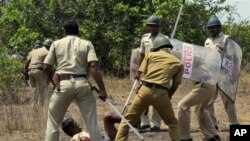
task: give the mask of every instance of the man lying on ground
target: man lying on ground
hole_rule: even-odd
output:
[[[84,131],[80,128],[78,123],[72,118],[67,118],[62,124],[62,129],[65,133],[71,137],[72,137],[71,141],[91,141],[88,133]],[[105,112],[104,115],[103,119],[104,125],[104,129],[105,131],[102,136],[104,141],[113,141],[115,138],[117,131],[116,126],[115,128],[115,123],[119,123],[121,122],[121,118],[113,113],[107,112]]]

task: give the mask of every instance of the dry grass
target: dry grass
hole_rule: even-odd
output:
[[[40,141],[44,140],[46,127],[47,112],[48,104],[49,100],[47,99],[44,107],[37,107],[32,104],[29,100],[32,96],[28,89],[25,92],[18,95],[25,101],[21,104],[7,105],[0,105],[0,140],[21,141]],[[133,81],[126,79],[121,79],[106,77],[104,79],[109,95],[109,97],[117,108],[121,111],[122,107],[123,107],[127,97],[133,84]],[[250,124],[250,113],[248,109],[250,108],[250,102],[249,87],[250,79],[248,73],[242,72],[238,89],[237,99],[236,104],[238,116],[239,120],[241,124]],[[216,107],[216,114],[221,128],[228,128],[229,123],[220,98],[218,98],[215,105]],[[177,109],[177,105],[181,98],[190,91],[190,85],[188,81],[184,81],[183,83],[174,96],[172,100],[173,106],[176,111]],[[155,140],[160,141],[169,139],[167,132],[153,133],[148,132],[143,134],[146,140]],[[81,118],[80,114],[76,105],[72,103],[69,108],[67,114],[66,112],[66,117],[72,116],[80,123],[84,130],[85,126]],[[100,100],[97,100],[98,109],[98,121],[101,128],[103,130],[102,116],[105,111],[112,111],[112,109]],[[198,132],[193,132],[192,135],[195,140],[199,141],[204,137]],[[192,129],[197,129],[198,127],[196,120],[193,113],[193,117],[191,121],[191,125]],[[228,132],[223,131],[218,133],[221,135],[223,140],[228,141]],[[60,137],[60,141],[67,141],[71,139],[61,132]],[[130,135],[130,140],[138,140],[138,137],[131,132]],[[168,128],[163,123],[161,128]]]

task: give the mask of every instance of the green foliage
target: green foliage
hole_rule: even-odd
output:
[[[249,38],[250,32],[250,26],[249,21],[243,21],[239,24],[233,24],[224,26],[225,31],[229,34],[238,42],[242,49],[243,55],[243,60],[242,62],[243,66],[247,65],[250,61],[250,42]]]
[[[59,39],[63,36],[62,26],[65,21],[69,19],[76,19],[80,27],[80,36],[93,42],[98,56],[102,66],[105,72],[116,71],[125,71],[129,65],[129,61],[131,50],[134,46],[135,39],[140,38],[144,34],[148,32],[145,23],[146,19],[151,15],[158,15],[161,19],[161,32],[166,35],[170,36],[173,30],[179,10],[183,0],[135,0],[121,0],[117,1],[111,0],[54,0],[47,1],[27,0],[20,0],[18,1],[10,0],[9,4],[0,6],[0,46],[11,49],[15,46],[19,46],[26,55],[37,39],[43,40],[47,38]],[[203,45],[207,37],[206,24],[210,16],[223,11],[229,13],[228,22],[229,27],[235,26],[233,23],[234,19],[232,18],[235,13],[234,7],[226,6],[221,6],[226,0],[193,0],[192,2],[186,1],[180,18],[175,37],[181,40],[199,45]],[[246,38],[249,28],[248,24],[240,24],[238,29],[242,30],[236,37],[244,47],[244,58],[250,58],[249,51],[249,44]],[[231,34],[238,33],[235,31],[227,33]]]
[[[24,85],[21,72],[23,68],[23,64],[20,62],[16,60],[11,60],[9,55],[5,53],[8,52],[6,49],[0,48],[1,53],[0,54],[0,91],[1,89],[0,96],[0,101],[4,102],[5,104],[8,103],[15,103],[19,101],[17,94],[21,87]]]

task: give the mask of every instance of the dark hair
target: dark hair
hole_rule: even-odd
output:
[[[79,35],[79,28],[78,23],[74,20],[68,20],[70,21],[66,21],[63,27],[66,34],[69,35]]]
[[[65,133],[71,137],[73,137],[74,134],[72,133],[71,128],[72,127],[74,123],[74,119],[72,118],[67,118],[67,119],[63,121],[62,125],[62,129]]]

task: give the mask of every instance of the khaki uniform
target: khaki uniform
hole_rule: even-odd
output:
[[[203,133],[206,138],[210,138],[215,136],[216,134],[216,130],[214,126],[207,110],[205,109],[207,108],[210,101],[215,95],[216,89],[216,85],[212,85],[203,83],[196,83],[192,91],[189,93],[183,98],[181,100],[178,105],[178,119],[180,127],[180,133],[181,139],[189,139],[191,138],[190,131],[190,108],[194,106],[195,106],[195,112],[201,132]]]
[[[34,87],[34,95],[35,93],[34,99],[35,103],[42,105],[44,104],[44,100],[46,96],[47,88],[48,84],[47,82],[47,78],[45,73],[43,70],[43,62],[48,53],[48,50],[44,47],[31,51],[27,59],[31,61],[28,68],[29,70],[28,75],[29,73],[29,82],[32,87]]]
[[[224,107],[228,116],[229,120],[231,124],[239,124],[237,117],[235,105],[228,97],[223,94],[223,92],[218,89],[218,91],[213,100],[213,102],[212,100],[210,105],[209,103],[208,111],[209,109],[209,113],[213,121],[214,125],[217,125],[217,121],[214,115],[214,101],[215,101],[219,92],[219,96],[220,95],[223,102]],[[230,42],[230,40],[227,40],[227,39],[229,36],[224,34],[222,31],[221,33],[219,33],[217,37],[213,38],[208,38],[205,42],[205,47],[209,47],[215,49],[222,54],[223,54],[225,50],[224,51],[226,44],[226,39],[227,41],[228,42]],[[227,54],[233,54],[233,51],[227,50]]]
[[[72,77],[75,75],[81,76],[87,74],[86,68],[89,61],[97,61],[96,53],[93,46],[91,42],[80,38],[76,36],[69,35],[65,37],[52,43],[49,53],[44,62],[45,64],[56,65],[56,73],[60,75],[70,75],[70,79],[60,80],[60,91],[55,90],[51,98],[48,111],[48,115],[46,135],[46,141],[59,141],[59,128],[62,122],[68,107],[74,99],[76,103],[77,103],[89,134],[92,141],[102,141],[101,135],[97,121],[96,105],[96,101],[90,86],[86,77]]]
[[[170,81],[173,79],[176,83],[181,83],[182,79],[183,70],[183,66],[181,62],[177,58],[163,50],[155,52],[149,52],[145,57],[139,69],[144,75],[141,80],[143,84],[139,90],[132,103],[128,111],[124,117],[134,126],[140,119],[141,114],[143,113],[148,106],[152,105],[158,113],[159,113],[165,124],[169,126],[169,134],[172,140],[173,141],[180,141],[179,134],[179,129],[177,120],[175,117],[174,111],[171,104],[168,91],[171,86]],[[117,135],[115,141],[124,141],[128,140],[128,132],[129,128],[125,121],[122,120],[119,127]]]
[[[149,52],[152,47],[153,49],[153,42],[156,37],[161,36],[166,36],[161,33],[158,33],[158,35],[154,37],[152,37],[150,33],[146,33],[148,34],[144,34],[141,40],[140,51],[140,53],[145,54]],[[159,114],[158,113],[155,109],[153,109],[152,114],[151,120],[151,124],[152,128],[154,126],[160,127],[161,123],[161,119]],[[144,111],[141,116],[141,126],[146,125],[150,125],[150,120],[148,116],[148,112]]]
[[[20,61],[20,62],[24,61],[24,57],[19,54],[14,54],[12,55],[11,56],[12,61],[13,60]]]

